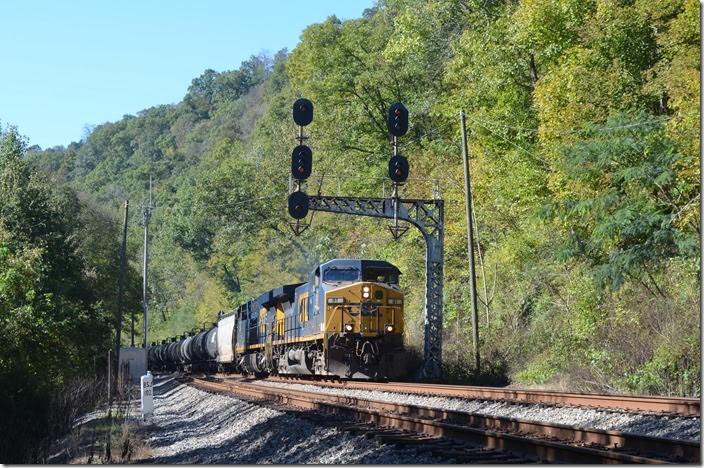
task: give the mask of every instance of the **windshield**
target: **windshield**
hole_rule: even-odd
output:
[[[398,275],[395,271],[390,269],[376,268],[368,268],[363,271],[363,281],[379,282],[382,283],[398,284]]]
[[[356,281],[360,280],[359,279],[359,270],[355,268],[347,268],[343,269],[337,268],[329,268],[325,270],[323,280],[326,282]]]

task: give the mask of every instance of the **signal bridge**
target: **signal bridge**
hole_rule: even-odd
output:
[[[444,227],[444,202],[439,197],[439,186],[434,184],[434,200],[404,199],[399,197],[399,186],[408,180],[409,166],[408,159],[398,153],[398,138],[408,131],[408,111],[400,101],[391,105],[388,112],[387,127],[392,137],[393,152],[388,164],[389,178],[392,182],[390,198],[327,196],[311,196],[302,191],[302,183],[312,175],[312,150],[303,142],[309,138],[303,134],[303,128],[313,121],[314,106],[308,99],[300,98],[293,105],[293,118],[298,127],[298,145],[293,149],[291,163],[291,175],[289,181],[288,212],[296,221],[289,224],[297,236],[311,225],[302,221],[310,210],[393,219],[393,224],[388,228],[395,240],[407,232],[408,226],[399,225],[399,221],[405,221],[417,227],[422,233],[426,243],[426,268],[424,364],[418,377],[424,380],[439,380],[442,376],[442,318]],[[322,185],[322,175],[318,193]]]

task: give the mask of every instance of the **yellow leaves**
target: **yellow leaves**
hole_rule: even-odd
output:
[[[561,56],[563,51],[571,47],[578,41],[580,28],[587,17],[594,10],[595,2],[580,0],[522,0],[512,18],[514,38],[518,45],[536,53],[536,59],[542,64],[551,63]]]
[[[574,47],[562,58],[560,64],[537,83],[535,93],[535,103],[538,110],[541,129],[567,129],[580,128],[584,123],[601,121],[614,110],[627,109],[638,101],[639,85],[618,60],[606,64],[596,51],[582,47]],[[564,138],[559,133],[543,132],[540,135],[542,142]]]
[[[699,181],[699,170],[697,162],[699,155],[700,138],[699,103],[700,86],[699,27],[699,3],[695,0],[666,1],[662,0],[657,2],[644,1],[641,7],[657,31],[656,36],[657,43],[662,51],[660,61],[643,75],[649,80],[644,87],[645,91],[660,99],[670,109],[680,115],[667,124],[668,136],[674,140],[688,157],[681,160],[674,168],[677,174],[694,187]]]
[[[657,42],[664,50],[671,54],[676,54],[678,46],[695,45],[699,43],[699,2],[695,0],[640,0],[636,4],[657,31]]]
[[[216,321],[217,314],[219,310],[227,311],[229,308],[226,300],[216,282],[211,277],[200,277],[201,281],[197,289],[199,296],[196,314],[196,321],[197,325],[206,324]]]
[[[433,42],[432,35],[440,34],[438,30],[445,5],[435,2],[426,2],[417,7],[407,8],[405,12],[397,16],[394,20],[394,39],[388,42],[382,54],[387,61],[394,63],[412,60],[414,56],[427,54],[429,45]]]

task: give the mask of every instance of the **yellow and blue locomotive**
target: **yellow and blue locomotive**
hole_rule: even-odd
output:
[[[334,259],[312,270],[308,282],[288,285],[271,290],[241,305],[230,314],[219,314],[217,326],[207,332],[202,332],[209,347],[200,353],[167,353],[169,345],[164,342],[150,349],[150,365],[158,370],[218,369],[222,372],[239,372],[261,376],[269,374],[323,376],[350,379],[374,379],[398,377],[405,372],[403,354],[404,296],[398,285],[400,270],[384,260]],[[185,338],[172,344],[175,350],[192,348]],[[202,358],[197,362],[191,355]]]
[[[389,262],[375,260],[337,259],[323,264],[312,271],[308,283],[288,285],[270,291],[242,306],[236,312],[236,329],[235,352],[240,370],[254,374],[335,376],[343,378],[371,378],[394,377],[401,373],[403,341],[403,295],[398,286],[399,270]]]

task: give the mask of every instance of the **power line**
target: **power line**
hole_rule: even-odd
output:
[[[511,129],[536,132],[549,132],[567,134],[609,131],[650,125],[667,121],[682,117],[698,114],[698,112],[692,112],[688,113],[657,119],[616,126],[595,128],[579,129],[548,129],[544,130],[514,126],[485,120],[469,116],[467,118],[476,122],[481,127],[498,138],[522,151],[540,163],[545,164],[544,160],[538,157],[533,153],[489,128],[487,125],[492,125]],[[588,126],[594,123],[587,123]]]
[[[400,145],[399,144],[399,149],[405,147],[413,143],[415,143],[426,137],[430,136],[435,135],[443,131],[453,123],[450,120],[439,126],[429,130],[422,135],[418,137],[408,141]]]
[[[608,131],[650,125],[667,121],[674,119],[696,114],[699,112],[691,112],[691,113],[675,115],[662,118],[622,125],[609,127],[588,128],[576,129],[542,129],[522,127],[496,122],[490,121],[467,115],[467,118],[478,123],[494,126],[523,131],[567,134]],[[589,122],[585,125],[593,125],[593,122]]]
[[[280,196],[284,193],[282,192],[268,196],[260,197],[243,200],[237,202],[220,204],[199,204],[185,205],[176,203],[176,204],[167,205],[166,208],[190,208],[188,209],[211,207],[228,207],[237,206],[263,200],[270,199]],[[153,205],[152,208],[156,208],[159,206]]]
[[[267,196],[254,198],[243,200],[236,202],[231,203],[215,204],[203,204],[185,205],[181,205],[177,204],[171,206],[175,207],[186,208],[194,209],[192,208],[213,207],[228,207],[237,206],[250,203],[257,201],[265,200],[275,198],[281,196],[284,192],[280,192],[275,194]]]
[[[480,123],[479,125],[483,128],[489,132],[502,140],[507,143],[517,148],[527,154],[532,158],[542,164],[545,164],[545,162],[534,154],[521,146],[505,138],[499,134],[493,131],[489,128],[485,126]]]

